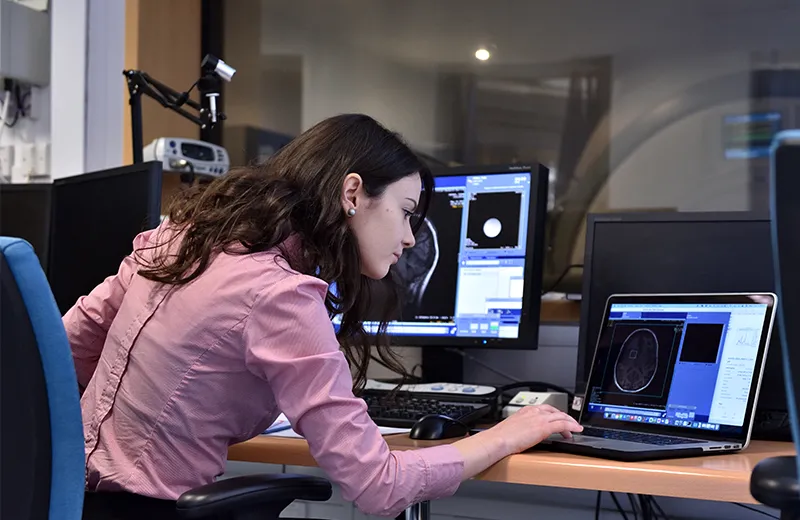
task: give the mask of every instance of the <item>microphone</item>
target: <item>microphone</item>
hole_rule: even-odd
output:
[[[202,70],[216,75],[227,82],[230,82],[236,71],[236,69],[227,64],[222,60],[208,53],[203,59],[201,63]]]
[[[211,125],[216,124],[218,119],[216,103],[216,99],[220,94],[217,92],[207,92],[206,96],[208,100]]]

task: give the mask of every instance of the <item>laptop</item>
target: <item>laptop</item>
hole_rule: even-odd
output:
[[[607,302],[579,420],[585,431],[569,440],[556,435],[548,439],[545,449],[625,461],[634,461],[693,456],[742,450],[748,445],[778,298],[772,293],[744,294],[719,294],[612,295]]]

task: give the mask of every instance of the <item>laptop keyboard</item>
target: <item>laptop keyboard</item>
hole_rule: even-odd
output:
[[[631,432],[625,431],[609,430],[597,428],[585,427],[582,434],[586,436],[633,442],[644,444],[657,445],[663,446],[668,445],[692,444],[704,442],[697,440],[650,434]]]

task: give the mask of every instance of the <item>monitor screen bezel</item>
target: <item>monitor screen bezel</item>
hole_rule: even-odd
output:
[[[149,177],[150,192],[147,197],[150,202],[147,215],[148,219],[143,224],[151,229],[156,227],[160,224],[161,216],[161,202],[163,178],[163,164],[159,161],[148,161],[139,163],[60,178],[53,181],[53,213],[55,213],[55,206],[58,202],[58,190],[59,186],[79,184],[134,173],[146,173]]]
[[[522,306],[518,338],[475,338],[454,336],[390,335],[391,343],[396,346],[432,346],[458,348],[497,348],[515,350],[533,350],[538,348],[539,323],[541,300],[545,223],[547,212],[547,190],[549,174],[548,168],[538,163],[527,164],[447,167],[433,170],[434,179],[450,177],[529,172],[531,177],[526,248]]]
[[[65,313],[75,302],[76,295],[64,286],[66,280],[74,280],[74,274],[67,271],[59,260],[64,256],[82,254],[86,251],[72,251],[70,241],[65,239],[65,232],[77,232],[73,229],[65,230],[63,222],[58,222],[64,195],[60,189],[65,186],[72,187],[91,182],[111,179],[125,175],[138,174],[148,185],[146,214],[139,232],[158,227],[161,220],[161,206],[163,175],[163,164],[157,160],[112,168],[56,179],[52,182],[49,247],[48,251],[49,279],[53,293],[60,310]],[[111,210],[110,214],[100,215],[96,214],[86,218],[87,229],[91,229],[91,220],[97,218],[115,218],[115,212]],[[105,238],[97,236],[97,247],[103,247]],[[129,236],[131,247],[135,236]],[[112,275],[115,271],[104,274],[107,276]],[[103,280],[98,277],[97,284]],[[96,212],[95,208],[89,209]],[[124,255],[119,261],[123,261]]]
[[[675,223],[698,222],[769,222],[770,218],[766,212],[748,211],[725,211],[723,212],[641,212],[619,213],[589,213],[586,218],[586,229],[579,327],[578,344],[575,378],[575,395],[584,395],[588,381],[597,338],[588,338],[591,306],[591,282],[595,241],[595,226],[610,223]],[[603,319],[601,314],[598,319]]]
[[[670,294],[612,295],[607,299],[601,324],[601,329],[608,320],[611,307],[614,303],[637,304],[722,304],[757,303],[753,297],[769,297],[763,328],[767,327],[766,333],[762,327],[753,375],[755,384],[751,384],[740,434],[735,435],[725,434],[728,432],[703,430],[695,428],[650,424],[605,419],[596,411],[590,418],[588,410],[589,402],[588,395],[583,401],[579,418],[581,424],[620,430],[659,434],[682,435],[714,441],[729,440],[745,443],[749,441],[752,428],[756,403],[761,386],[771,335],[774,331],[775,313],[778,297],[773,293],[715,293],[713,294]],[[594,368],[594,359],[597,353],[598,337],[595,346],[590,373],[587,379],[591,382],[591,372]]]

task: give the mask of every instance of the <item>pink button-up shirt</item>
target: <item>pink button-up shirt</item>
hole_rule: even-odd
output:
[[[189,489],[211,482],[223,472],[229,446],[260,434],[283,411],[298,432],[306,438],[317,464],[342,488],[343,496],[368,514],[393,515],[412,503],[454,494],[462,478],[464,461],[457,449],[448,445],[413,451],[391,451],[367,413],[364,401],[353,396],[351,373],[339,346],[324,304],[327,285],[319,279],[297,273],[274,251],[245,255],[218,254],[204,274],[188,285],[178,287],[158,285],[136,274],[138,266],[133,254],[124,259],[118,272],[81,299],[63,318],[72,350],[79,383],[85,390],[81,400],[85,440],[87,490],[123,491],[172,500]],[[159,230],[140,234],[133,243],[135,251],[152,244]]]

